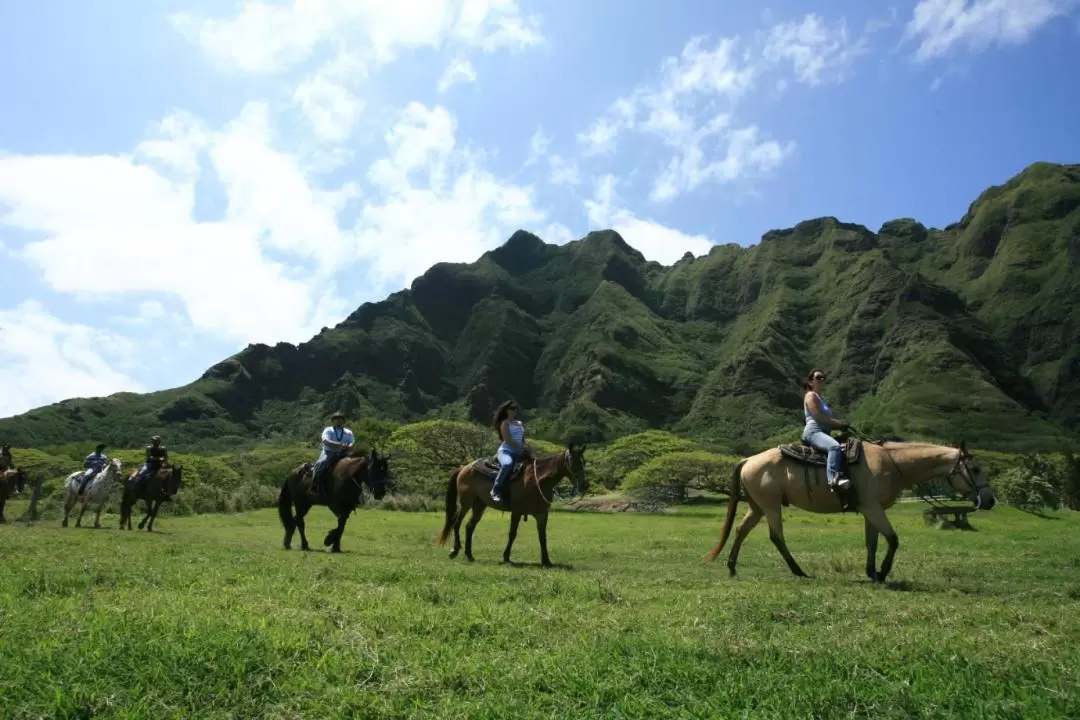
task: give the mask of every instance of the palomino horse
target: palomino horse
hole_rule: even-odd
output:
[[[81,509],[76,522],[76,527],[81,527],[81,520],[85,512],[87,504],[92,503],[96,505],[94,528],[100,528],[100,518],[103,508],[109,497],[112,482],[119,477],[122,470],[122,462],[120,458],[113,458],[104,469],[95,474],[87,486],[84,493],[81,497],[78,491],[85,471],[77,471],[70,474],[66,479],[64,485],[67,491],[64,504],[64,516],[62,522],[62,527],[68,527],[69,513],[77,502],[81,502]]]
[[[452,527],[454,536],[454,546],[449,556],[455,559],[461,548],[460,527],[465,517],[471,509],[472,516],[466,527],[465,556],[471,563],[473,533],[487,507],[511,511],[511,519],[508,541],[503,553],[503,563],[510,563],[510,554],[522,517],[531,515],[535,518],[541,552],[542,567],[551,567],[547,546],[546,525],[555,487],[564,477],[571,476],[574,482],[574,495],[585,489],[585,446],[570,444],[563,452],[523,463],[524,471],[515,473],[504,486],[510,493],[509,499],[497,504],[489,497],[497,469],[489,459],[483,458],[463,466],[453,472],[447,485],[444,526],[438,538],[438,545],[445,546]]]
[[[310,548],[305,532],[304,517],[313,505],[324,505],[334,513],[338,521],[337,527],[329,531],[324,540],[324,546],[331,546],[331,552],[341,553],[341,539],[349,516],[361,502],[363,490],[360,478],[371,490],[376,501],[385,496],[390,454],[379,456],[374,448],[369,453],[365,452],[361,455],[342,458],[332,467],[326,470],[321,478],[322,490],[316,498],[311,491],[311,463],[304,463],[291,471],[282,485],[278,501],[279,515],[285,529],[284,548],[289,551],[294,531],[298,530],[301,538],[301,549],[307,552]],[[295,506],[296,514],[294,518],[291,506]]]
[[[131,529],[131,516],[133,507],[136,501],[140,499],[145,501],[146,512],[138,525],[139,530],[149,521],[146,530],[152,533],[153,525],[162,502],[170,500],[178,492],[182,485],[182,466],[166,466],[151,474],[140,487],[136,487],[135,478],[138,471],[132,473],[125,484],[121,504],[120,529]]]
[[[867,551],[866,575],[872,580],[883,583],[891,569],[899,542],[885,512],[894,504],[901,491],[923,481],[946,476],[953,489],[972,498],[979,508],[990,510],[997,500],[978,462],[962,442],[958,448],[926,443],[903,442],[855,443],[847,448],[848,470],[864,522]],[[781,505],[792,505],[814,513],[836,513],[842,511],[841,500],[825,486],[824,470],[818,458],[803,460],[792,459],[793,448],[785,446],[764,451],[741,461],[733,471],[727,515],[719,542],[706,554],[706,559],[714,561],[728,539],[741,490],[745,491],[749,508],[736,533],[727,563],[730,574],[734,577],[740,546],[764,514],[769,526],[771,539],[795,576],[806,576],[789,552],[783,534]],[[889,547],[880,569],[875,572],[878,533],[885,537]]]
[[[8,497],[16,490],[21,491],[25,485],[26,479],[26,472],[21,468],[16,467],[4,471],[0,471],[0,524],[7,523],[4,514],[4,510]]]

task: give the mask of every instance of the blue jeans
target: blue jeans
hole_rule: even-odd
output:
[[[493,491],[498,492],[506,480],[519,456],[501,448],[497,453],[496,457],[500,465],[499,471],[494,482]]]
[[[833,482],[839,472],[843,451],[842,445],[835,439],[825,432],[816,431],[802,437],[814,447],[822,451],[827,453],[827,464],[826,471],[828,482]]]

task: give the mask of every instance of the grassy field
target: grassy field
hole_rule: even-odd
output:
[[[361,510],[351,519],[338,557],[320,549],[332,516],[320,507],[309,516],[308,529],[320,551],[281,551],[281,531],[274,512],[159,518],[158,533],[120,532],[112,515],[103,530],[60,528],[57,523],[0,526],[0,717],[233,718],[429,717],[434,718],[1009,717],[1055,718],[1080,715],[1080,512],[1039,517],[1004,507],[972,517],[974,532],[925,528],[915,502],[891,512],[902,542],[890,587],[873,587],[863,578],[863,534],[859,518],[786,513],[788,545],[812,579],[792,579],[761,525],[742,550],[739,578],[729,580],[723,560],[703,565],[702,556],[719,535],[723,507],[685,509],[670,516],[554,514],[549,525],[550,552],[557,569],[541,570],[534,523],[523,524],[514,553],[518,566],[499,565],[509,517],[489,511],[476,533],[474,565],[432,544],[442,520],[438,514]],[[17,518],[23,507],[14,501],[6,515]]]

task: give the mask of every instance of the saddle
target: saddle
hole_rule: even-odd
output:
[[[778,448],[783,456],[802,464],[824,468],[827,464],[827,454],[810,445],[807,441],[802,440],[800,444],[780,444]],[[861,462],[863,455],[862,441],[858,438],[850,437],[843,445],[843,453],[844,467],[851,467]]]
[[[487,476],[494,481],[501,467],[496,456],[484,457],[473,462],[473,468]],[[522,471],[528,459],[520,458],[512,465],[510,474],[506,482],[507,485],[518,478]]]

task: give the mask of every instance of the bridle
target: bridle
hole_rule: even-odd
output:
[[[951,481],[953,477],[959,473],[965,480],[972,495],[974,495],[975,509],[977,510],[981,508],[981,490],[990,486],[987,482],[982,485],[977,484],[973,473],[967,462],[972,456],[963,449],[959,449],[958,457],[952,468],[946,478],[955,491],[955,488]]]
[[[569,447],[560,454],[559,459],[560,465],[564,463],[573,482],[571,497],[577,496],[580,486],[580,481],[577,475],[573,470],[573,456]],[[537,459],[534,454],[532,459],[533,473],[533,479],[536,485],[537,490],[541,497],[548,506],[552,505],[556,495],[554,485],[552,488],[552,495],[550,499],[544,496],[538,473]]]

